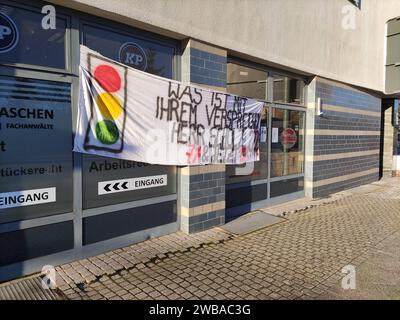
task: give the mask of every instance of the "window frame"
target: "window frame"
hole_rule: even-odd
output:
[[[387,21],[385,27],[385,60],[384,69],[385,91],[386,94],[394,94],[399,92],[400,82],[396,83],[397,87],[396,86],[397,90],[392,88],[389,90],[388,80],[392,80],[394,78],[388,79],[389,75],[394,73],[398,75],[400,72],[400,61],[388,62],[389,46],[389,38],[394,38],[399,37],[400,41],[400,30],[393,32],[389,34],[389,30],[390,24],[400,24],[400,17],[396,17]]]
[[[172,74],[172,79],[181,80],[181,41],[157,34],[108,19],[99,17],[64,7],[54,3],[58,16],[68,17],[65,39],[66,60],[65,69],[61,69],[18,63],[0,63],[0,75],[21,78],[44,80],[66,83],[70,84],[71,95],[72,139],[76,132],[76,120],[78,111],[80,46],[81,42],[81,27],[82,21],[92,24],[96,23],[103,28],[110,28],[115,32],[125,31],[130,35],[159,43],[163,45],[167,44],[175,48],[173,57]],[[83,209],[82,196],[82,154],[71,151],[73,159],[73,182],[72,191],[73,199],[71,212],[43,217],[0,224],[0,233],[15,231],[67,221],[73,221],[74,247],[71,251],[75,257],[76,253],[81,256],[90,252],[94,252],[100,248],[102,244],[89,245],[83,246],[83,219],[87,217],[149,205],[169,201],[178,201],[178,190],[177,169],[175,169],[176,193],[163,196],[158,196],[115,204],[107,205],[92,209]],[[40,1],[32,3],[27,0],[3,0],[2,4],[18,9],[33,10],[40,11],[41,7],[52,3]],[[180,222],[178,214],[178,220],[168,226],[171,230],[177,228]],[[121,241],[127,241],[131,235],[120,236]],[[115,243],[116,239],[110,239],[108,243]],[[56,254],[64,257],[65,252]]]
[[[71,56],[72,52],[72,43],[71,30],[73,26],[71,13],[61,7],[60,6],[61,10],[57,9],[57,17],[66,20],[65,37],[64,45],[65,53],[64,51],[65,59],[65,68],[60,68],[48,67],[39,65],[29,64],[17,62],[0,62],[0,66],[4,67],[15,68],[19,68],[43,72],[47,72],[61,74],[72,74],[72,64],[73,64]],[[41,14],[41,7],[46,4],[43,2],[26,3],[25,1],[17,0],[12,1],[8,0],[3,0],[2,5],[9,6],[17,9],[21,9]]]
[[[253,68],[267,73],[266,86],[266,95],[267,99],[265,100],[255,99],[264,102],[264,107],[268,109],[268,137],[267,141],[268,145],[268,168],[267,179],[251,180],[247,182],[251,186],[263,183],[267,183],[267,194],[264,201],[270,201],[277,198],[271,198],[271,183],[273,182],[298,178],[305,179],[305,156],[306,144],[305,133],[303,136],[303,172],[299,174],[289,175],[278,177],[271,177],[271,165],[272,113],[273,108],[284,109],[303,112],[303,116],[304,126],[303,130],[306,131],[306,120],[307,88],[310,81],[309,76],[301,75],[285,70],[278,69],[273,67],[262,65],[258,63],[231,56],[228,56],[227,63],[232,63],[244,66],[244,67]],[[284,76],[303,81],[304,82],[303,93],[303,99],[302,104],[275,102],[273,100],[273,76],[275,75]],[[241,182],[226,184],[226,189],[234,189],[246,184],[246,182]],[[282,195],[281,197],[288,197],[292,194]]]
[[[79,44],[83,45],[84,30],[84,26],[86,25],[97,28],[104,29],[108,31],[113,32],[129,37],[133,37],[142,40],[142,41],[153,42],[159,45],[168,46],[173,49],[172,70],[172,80],[180,81],[180,61],[181,43],[177,40],[175,41],[171,39],[165,39],[161,36],[156,34],[120,23],[102,18],[81,13],[79,16]]]

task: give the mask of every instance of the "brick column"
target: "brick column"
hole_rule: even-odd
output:
[[[384,128],[382,128],[383,134],[384,134],[383,141],[383,173],[384,176],[392,176],[394,169],[394,159],[395,137],[395,129],[392,124],[393,102],[395,101],[390,100],[391,103],[383,103],[383,115],[384,119],[383,122]]]
[[[305,189],[305,196],[309,198],[313,198],[313,178],[314,150],[314,131],[315,127],[316,107],[316,78],[314,78],[307,87],[307,92],[306,96],[307,98],[306,125],[304,129],[306,133],[305,138]]]
[[[205,230],[225,223],[225,165],[217,165],[191,166],[178,168],[178,179],[179,193],[178,203],[180,218],[181,230],[187,233],[191,233]],[[182,57],[182,81],[221,91],[225,91],[226,87],[226,73],[227,51],[200,42],[189,38],[184,44],[184,49]]]

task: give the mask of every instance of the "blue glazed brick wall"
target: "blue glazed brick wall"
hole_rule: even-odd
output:
[[[189,186],[188,190],[188,194],[183,193],[186,195],[186,199],[184,203],[185,207],[191,208],[206,204],[213,203],[225,200],[225,172],[216,172],[212,173],[208,173],[195,175],[191,175],[188,179]]]
[[[208,166],[203,166],[188,170],[185,174],[180,176],[180,190],[179,201],[185,212],[181,217],[181,228],[184,232],[191,233],[205,230],[225,223],[225,167],[220,165],[212,165]],[[220,49],[215,50],[212,46],[198,43],[194,40],[190,40],[182,56],[183,68],[182,78],[189,82],[218,88],[222,91],[226,88],[227,68],[227,63],[226,52]],[[189,216],[186,214],[189,209]]]
[[[181,176],[181,187],[180,198],[183,206],[190,209],[210,204],[220,203],[225,201],[225,171],[220,172],[204,173]],[[188,233],[191,233],[205,230],[225,223],[225,209],[216,209],[210,208],[211,211],[209,211],[189,217],[185,217],[185,219],[181,224],[184,231]]]
[[[378,180],[380,160],[379,154],[380,144],[381,116],[381,99],[368,92],[348,86],[336,85],[332,81],[318,80],[316,86],[316,96],[321,98],[322,103],[323,115],[315,118],[314,130],[338,130],[336,134],[315,134],[314,139],[314,156],[329,155],[335,159],[314,161],[313,168],[313,182],[317,183],[325,180],[339,178],[334,183],[324,184],[313,188],[313,197],[327,196],[332,193]],[[368,153],[360,156],[354,152]],[[349,175],[360,175],[354,179]],[[333,106],[335,110],[329,110],[329,106]],[[369,173],[376,169],[376,173]],[[340,133],[341,129],[347,132]],[[355,134],[358,130],[361,134]],[[349,131],[353,134],[345,134]]]
[[[226,57],[207,52],[194,48],[190,48],[190,72],[191,82],[213,86],[221,87],[226,88],[226,71],[227,59]]]
[[[374,111],[380,111],[381,107],[381,99],[372,95],[372,94],[355,89],[348,89],[332,85],[327,83],[321,82],[317,82],[316,93],[317,91],[317,96],[321,97],[325,104],[340,106],[361,110]]]

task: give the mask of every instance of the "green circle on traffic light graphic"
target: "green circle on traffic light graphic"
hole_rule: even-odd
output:
[[[100,142],[104,144],[109,145],[113,144],[117,142],[119,138],[119,131],[116,125],[113,121],[109,120],[105,120],[98,122],[96,125],[96,134],[97,138]]]

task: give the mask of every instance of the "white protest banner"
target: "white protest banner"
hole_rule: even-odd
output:
[[[80,83],[80,93],[77,129],[73,151],[154,164],[171,165],[195,165],[224,163],[229,164],[240,164],[259,160],[260,133],[262,102],[182,83],[146,73],[126,66],[104,57],[82,45],[81,48]]]

